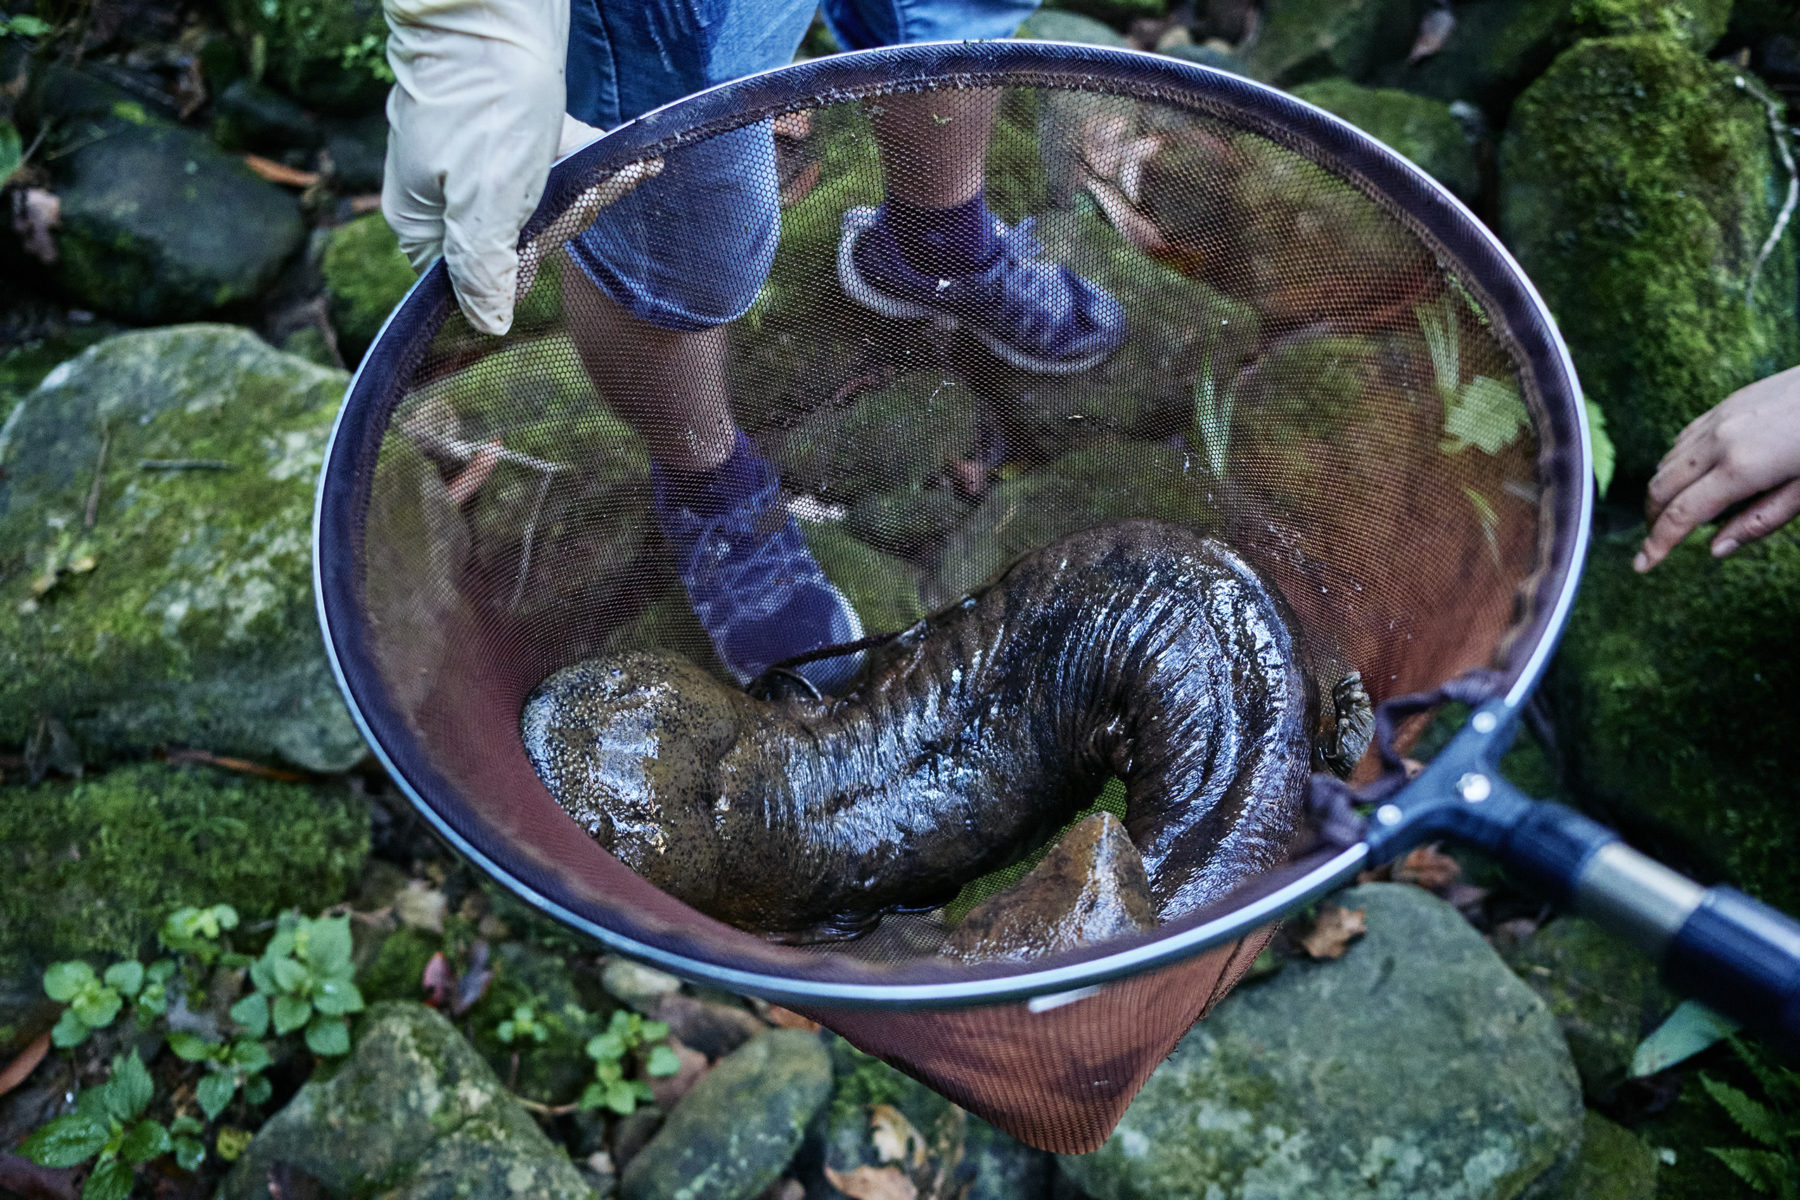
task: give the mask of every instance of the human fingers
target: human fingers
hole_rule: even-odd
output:
[[[1646,488],[1645,499],[1645,520],[1653,525],[1672,501],[1718,465],[1719,448],[1713,439],[1701,436],[1685,444],[1679,442],[1663,460]]]
[[[1640,573],[1648,571],[1664,559],[1694,528],[1716,516],[1732,503],[1743,497],[1735,482],[1719,469],[1707,473],[1673,498],[1660,512],[1633,563],[1634,569]]]
[[[1734,552],[1744,543],[1766,536],[1800,514],[1800,479],[1795,479],[1763,495],[1723,525],[1711,543],[1712,554],[1716,557],[1724,557]]]

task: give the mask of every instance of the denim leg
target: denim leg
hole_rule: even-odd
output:
[[[568,244],[571,256],[600,289],[636,317],[663,328],[687,331],[733,321],[751,305],[767,274],[779,236],[780,215],[772,136],[767,123],[759,123],[668,154],[663,172],[599,213],[592,225]],[[812,0],[572,0],[567,109],[577,118],[607,128],[706,87],[790,62],[811,18]]]
[[[824,0],[821,13],[838,43],[847,50],[925,41],[1008,38],[1036,10],[1040,0]]]

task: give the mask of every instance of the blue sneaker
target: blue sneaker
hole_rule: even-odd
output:
[[[749,682],[773,664],[814,649],[860,639],[865,631],[847,597],[826,578],[785,506],[775,473],[740,434],[734,495],[698,495],[654,462],[650,465],[655,510],[696,617],[709,636],[721,661],[742,685]],[[859,652],[822,659],[793,668],[821,691],[829,693],[848,681],[860,666],[864,655]]]
[[[932,318],[951,327],[965,327],[1003,361],[1034,373],[1063,374],[1085,370],[1104,360],[1125,340],[1125,314],[1115,297],[1060,264],[1042,260],[1043,246],[1033,235],[1033,217],[1009,228],[995,218],[999,252],[986,268],[974,274],[945,279],[919,273],[909,263],[875,208],[858,206],[845,212],[837,262],[840,283],[847,298],[880,314],[901,319]]]

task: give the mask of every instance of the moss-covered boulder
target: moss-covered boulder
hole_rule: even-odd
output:
[[[1588,396],[1601,405],[1617,450],[1617,477],[1628,489],[1640,486],[1682,426],[1735,389],[1800,360],[1800,323],[1795,320],[1796,244],[1792,230],[1764,253],[1788,181],[1774,156],[1765,105],[1750,89],[1760,86],[1740,68],[1708,61],[1673,36],[1647,34],[1583,41],[1564,53],[1518,100],[1501,152],[1501,231],[1558,318]]]
[[[1345,79],[1330,79],[1294,88],[1295,95],[1359,127],[1417,164],[1466,202],[1473,202],[1480,188],[1480,171],[1475,149],[1464,127],[1444,102],[1394,89],[1365,88]]]
[[[1626,1076],[1636,1047],[1674,1004],[1657,982],[1655,964],[1640,952],[1580,918],[1568,917],[1554,921],[1505,953],[1508,963],[1544,1000],[1562,1028],[1587,1095],[1597,1103],[1606,1102]]]
[[[1059,1159],[1060,1171],[1095,1200],[1237,1196],[1282,1200],[1431,1196],[1437,1200],[1517,1197],[1574,1154],[1584,1115],[1575,1071],[1554,1018],[1455,909],[1410,885],[1369,884],[1338,895],[1333,902],[1365,913],[1368,932],[1335,961],[1291,964],[1265,982],[1237,990],[1186,1037],[1147,1083],[1106,1145],[1091,1155]]]
[[[390,313],[412,286],[416,277],[391,228],[379,213],[370,213],[333,230],[321,261],[331,319],[347,361],[355,361],[369,345]]]
[[[1576,794],[1649,847],[1709,876],[1722,876],[1788,912],[1800,909],[1800,877],[1793,869],[1800,819],[1791,800],[1800,765],[1800,744],[1793,736],[1793,697],[1800,692],[1800,534],[1790,526],[1719,561],[1709,556],[1704,529],[1689,539],[1652,573],[1639,577],[1630,567],[1642,529],[1597,540],[1552,676],[1560,743]]]
[[[914,372],[839,404],[821,407],[788,429],[765,436],[761,447],[789,488],[842,500],[921,483],[942,472],[949,461],[966,456],[974,446],[977,403],[966,386],[941,372]]]
[[[93,756],[178,744],[264,759],[279,758],[316,770],[342,770],[365,752],[330,674],[314,614],[309,555],[312,500],[326,438],[346,381],[344,375],[280,353],[239,327],[196,325],[125,334],[103,341],[54,371],[12,410],[0,438],[0,742],[20,745],[44,715],[60,719]]]
[[[48,71],[34,94],[34,102],[53,133],[57,154],[50,159],[52,185],[60,200],[60,224],[53,234],[58,258],[46,269],[53,284],[81,305],[131,321],[145,323],[190,319],[256,297],[301,246],[305,232],[295,197],[254,174],[238,159],[196,132],[154,117],[122,92],[70,70]]]
[[[1360,80],[1381,63],[1404,56],[1413,39],[1423,6],[1418,0],[1269,0],[1264,9],[1260,32],[1249,55],[1249,66],[1255,77],[1284,86],[1339,74]]]
[[[311,149],[321,144],[323,133],[317,118],[290,97],[248,78],[238,78],[225,87],[213,102],[214,119],[211,132],[215,141],[228,150],[278,151],[295,147]]]
[[[657,1134],[631,1159],[621,1180],[625,1200],[750,1200],[776,1181],[799,1149],[804,1132],[829,1095],[833,1080],[830,1056],[816,1033],[778,1028],[759,1035],[723,1059],[681,1100]]]
[[[357,876],[370,842],[367,806],[342,786],[313,786],[256,779],[209,769],[142,764],[83,779],[0,789],[0,868],[8,881],[0,893],[0,1057],[21,1034],[33,1033],[29,1018],[45,965],[79,956],[97,962],[142,953],[168,913],[181,906],[229,903],[247,920],[261,920],[291,906],[313,912],[341,898]]]
[[[1657,1185],[1659,1159],[1656,1151],[1637,1135],[1590,1110],[1585,1117],[1580,1155],[1560,1186],[1545,1200],[1654,1200],[1660,1194]]]
[[[1026,38],[1127,48],[1131,45],[1124,36],[1102,21],[1082,12],[1047,7],[1036,12],[1021,25],[1017,35]]]
[[[857,613],[867,634],[902,630],[924,616],[930,605],[921,598],[920,572],[905,561],[872,548],[838,524],[804,522],[801,526],[804,538],[828,579],[844,593]]]
[[[337,1200],[373,1196],[483,1200],[524,1197],[588,1200],[597,1195],[445,1017],[419,1004],[392,1002],[374,1005],[363,1019],[352,1056],[327,1076],[309,1081],[287,1105],[264,1124],[219,1189],[221,1200],[246,1200],[268,1196],[286,1164],[317,1181],[321,1195]]]

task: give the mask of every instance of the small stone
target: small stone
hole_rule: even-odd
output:
[[[1030,959],[1153,929],[1158,925],[1142,858],[1117,817],[1101,811],[1078,822],[1049,851],[1039,864],[1016,884],[976,906],[950,934],[945,947],[950,954],[966,960]]]
[[[318,121],[294,100],[247,78],[239,78],[227,86],[214,101],[213,138],[227,149],[267,151],[293,147],[312,148],[319,145],[322,135]]]
[[[655,1104],[665,1111],[670,1111],[703,1076],[708,1068],[708,1057],[671,1036],[666,1043],[675,1055],[679,1066],[673,1075],[648,1077],[647,1081]]]
[[[831,1092],[831,1058],[817,1035],[782,1029],[764,1032],[714,1067],[675,1109],[653,1139],[626,1166],[622,1180],[624,1197],[636,1200],[750,1200],[777,1180],[798,1151],[805,1129]]]
[[[668,1025],[674,1037],[709,1058],[718,1058],[727,1055],[769,1028],[753,1014],[741,1008],[704,1000],[680,992],[662,996],[655,1009],[655,1018]]]
[[[374,194],[381,190],[385,159],[388,128],[384,112],[375,112],[354,120],[330,122],[326,127],[324,148],[329,164],[327,175],[332,186],[342,194]]]
[[[601,972],[601,984],[608,994],[629,1007],[646,1015],[653,1014],[662,998],[679,990],[681,981],[674,976],[628,959],[614,957],[608,959]]]

